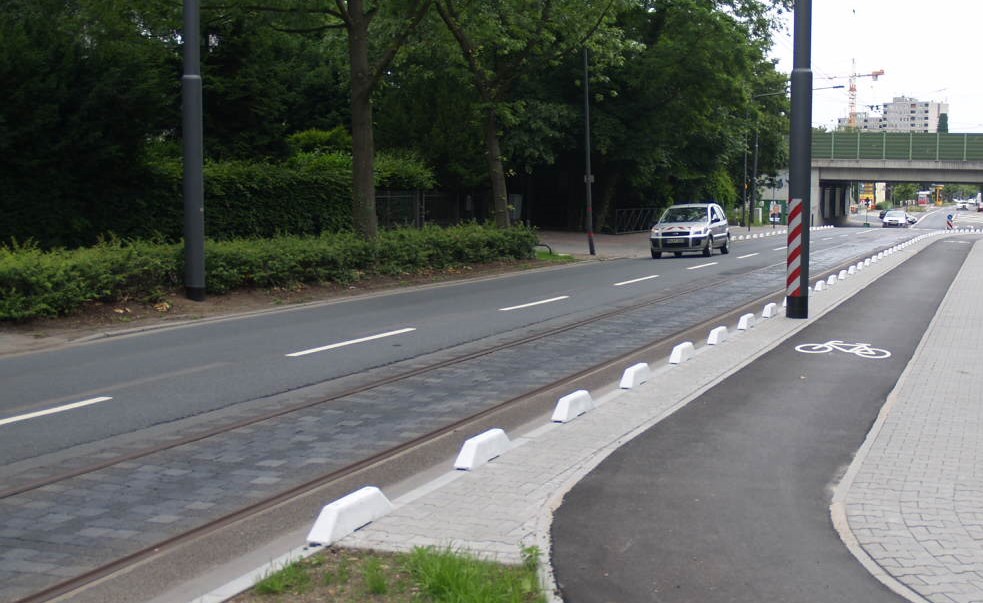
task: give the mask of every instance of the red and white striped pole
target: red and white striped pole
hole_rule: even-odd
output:
[[[802,199],[794,198],[789,201],[787,248],[786,294],[787,315],[795,317],[804,310],[807,314],[808,279],[803,279],[803,273],[809,269],[803,263],[803,236],[805,224],[804,205]]]

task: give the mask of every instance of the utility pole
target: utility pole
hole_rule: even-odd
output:
[[[812,106],[811,35],[811,0],[796,0],[794,8],[793,47],[793,69],[791,75],[790,188],[788,224],[786,290],[786,316],[790,318],[808,318],[809,238],[811,210],[811,128]]]
[[[584,55],[584,114],[585,136],[585,174],[586,196],[586,225],[588,237],[589,255],[596,255],[593,233],[592,198],[592,183],[594,178],[591,172],[590,154],[591,150],[590,139],[589,100],[588,63],[588,50],[585,45],[583,53]]]
[[[184,203],[184,246],[185,276],[184,281],[186,296],[193,301],[205,301],[203,190],[203,137],[202,114],[202,81],[200,70],[199,0],[184,0],[184,29],[182,37],[184,65],[182,80],[183,189]]]

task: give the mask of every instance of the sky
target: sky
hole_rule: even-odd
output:
[[[812,0],[812,44],[811,65],[814,89],[843,84],[843,89],[814,90],[812,125],[834,129],[838,118],[849,115],[849,77],[851,73],[866,74],[883,69],[885,73],[874,81],[873,77],[856,77],[857,111],[879,114],[867,105],[880,105],[901,96],[927,101],[947,102],[949,106],[949,133],[983,132],[983,65],[983,35],[979,32],[983,18],[983,0],[923,0],[916,2],[897,0]],[[772,54],[782,72],[790,73],[793,65],[793,25],[789,14],[786,31],[777,33]]]

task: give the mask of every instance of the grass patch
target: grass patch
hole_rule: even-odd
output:
[[[481,560],[471,555],[448,549],[417,548],[408,553],[389,553],[329,547],[321,553],[291,564],[261,580],[253,589],[232,599],[236,603],[282,602],[298,603],[329,602],[346,603],[366,602],[383,603],[542,603],[546,600],[539,583],[538,571],[540,552],[534,546],[523,550],[523,564],[515,566]]]

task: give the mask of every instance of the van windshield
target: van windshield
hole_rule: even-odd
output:
[[[696,222],[706,220],[707,216],[707,208],[701,207],[669,207],[661,218],[660,222]]]

